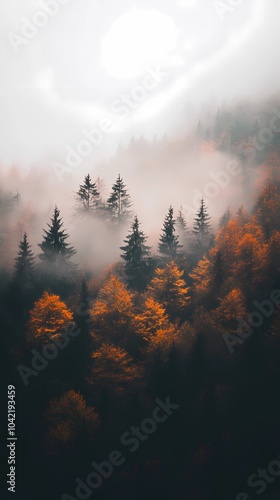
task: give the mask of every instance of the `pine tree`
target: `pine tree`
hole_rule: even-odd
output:
[[[159,252],[164,256],[170,259],[174,259],[178,254],[178,250],[183,246],[179,244],[179,237],[174,233],[176,232],[175,221],[173,217],[173,209],[171,205],[168,212],[165,218],[163,225],[162,233],[160,237],[158,248]]]
[[[55,207],[53,216],[51,219],[51,224],[47,224],[49,229],[44,231],[43,242],[38,245],[41,248],[42,252],[39,257],[43,263],[55,265],[59,270],[63,269],[65,265],[74,265],[69,262],[69,260],[77,251],[65,241],[69,236],[62,227],[63,225],[62,219],[59,216],[60,212],[57,207]]]
[[[202,197],[200,207],[194,219],[193,233],[194,237],[193,246],[193,254],[197,260],[200,260],[203,256],[209,249],[211,245],[213,238],[211,231],[210,218],[203,198]]]
[[[130,197],[126,189],[126,186],[123,181],[119,174],[116,181],[113,185],[111,194],[107,201],[108,207],[112,220],[120,224],[124,221],[129,218],[131,212],[129,209],[132,205]]]
[[[34,273],[35,261],[34,254],[31,249],[30,245],[27,238],[27,234],[25,231],[22,242],[20,240],[18,256],[15,260],[15,280],[25,285],[29,284],[32,280]]]
[[[231,212],[229,206],[227,209],[221,218],[220,217],[219,223],[219,227],[220,229],[225,226],[229,221],[231,218]]]
[[[188,228],[186,220],[182,210],[182,206],[181,206],[178,212],[178,215],[176,219],[176,228],[177,228],[180,241],[184,244],[182,245],[185,246],[187,242],[188,230]]]
[[[137,216],[135,216],[131,231],[124,241],[125,245],[119,248],[124,252],[120,255],[125,262],[125,271],[128,283],[131,287],[139,290],[143,290],[147,283],[152,267],[152,260],[150,256],[150,247],[145,244],[147,238],[139,228],[139,222]]]
[[[97,188],[96,183],[93,183],[89,174],[85,176],[84,183],[80,187],[77,193],[77,199],[83,211],[88,212],[88,213],[93,211],[97,208],[100,203],[100,194]]]
[[[194,220],[194,222],[193,233],[198,236],[203,236],[206,234],[210,234],[210,228],[211,230],[210,221],[210,217],[207,210],[204,200],[202,197],[200,207],[198,211]]]

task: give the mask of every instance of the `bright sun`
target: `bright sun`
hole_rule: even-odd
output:
[[[134,78],[142,74],[148,64],[155,63],[159,63],[175,48],[177,41],[177,30],[173,19],[155,10],[145,10],[133,9],[116,20],[110,30],[105,36],[102,41],[102,52],[101,57],[103,65],[110,75],[120,79]]]

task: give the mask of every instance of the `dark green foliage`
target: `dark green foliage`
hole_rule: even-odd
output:
[[[202,237],[205,235],[209,235],[211,230],[210,219],[211,219],[209,215],[203,198],[202,197],[200,207],[194,219],[193,233],[198,236]]]
[[[51,224],[47,224],[49,229],[44,231],[43,242],[38,245],[41,249],[43,253],[38,256],[42,261],[47,263],[61,265],[59,264],[67,263],[72,256],[76,253],[76,250],[66,242],[69,236],[62,227],[63,225],[62,218],[59,217],[60,212],[57,207],[55,207],[53,216],[51,219]]]
[[[129,210],[132,204],[131,200],[123,180],[119,174],[116,181],[113,185],[111,194],[107,201],[108,208],[110,215],[111,220],[119,224],[125,221],[130,217],[131,211]]]
[[[130,286],[138,290],[143,290],[147,283],[151,273],[152,266],[152,260],[150,256],[150,247],[145,244],[147,238],[139,228],[139,222],[136,215],[130,233],[124,241],[125,245],[119,248],[124,252],[121,256],[125,262],[124,266],[127,280]]]
[[[178,250],[183,246],[179,244],[179,237],[176,233],[176,223],[173,217],[173,209],[171,205],[165,218],[163,224],[162,233],[160,236],[158,248],[159,252],[165,257],[170,259],[174,259],[178,254]]]
[[[31,249],[30,245],[27,238],[27,234],[25,231],[22,242],[20,240],[18,256],[15,260],[15,281],[21,284],[27,285],[31,283],[33,279],[34,275],[35,261],[34,254]]]
[[[93,183],[89,174],[85,176],[84,183],[80,187],[77,193],[77,198],[79,205],[79,207],[82,212],[90,213],[96,210],[100,203],[100,194],[97,188],[96,183]]]

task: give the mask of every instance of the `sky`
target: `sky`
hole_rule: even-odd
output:
[[[0,152],[2,169],[16,163],[24,170],[34,167],[52,169],[57,164],[68,165],[75,160],[75,154],[94,165],[113,155],[120,144],[127,144],[133,136],[143,135],[148,139],[162,136],[166,133],[171,137],[179,136],[198,119],[202,105],[208,102],[213,106],[244,98],[259,98],[276,92],[279,79],[279,25],[280,3],[276,0],[227,0],[223,1],[201,0],[117,0],[82,0],[2,0],[0,17],[2,74],[1,81]]]

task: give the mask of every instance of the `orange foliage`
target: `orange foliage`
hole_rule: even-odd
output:
[[[120,395],[128,390],[135,390],[141,380],[142,370],[134,364],[133,360],[125,350],[112,345],[105,344],[104,342],[98,351],[92,353],[93,365],[91,371],[91,375],[89,382],[97,388],[101,389],[105,388]]]
[[[164,306],[168,314],[172,316],[180,315],[190,303],[189,288],[182,277],[184,273],[180,271],[177,265],[174,261],[170,261],[164,268],[157,268],[155,272],[155,277],[152,279],[148,288],[148,294],[154,298]]]
[[[30,315],[27,327],[27,337],[29,341],[39,340],[44,342],[58,337],[64,332],[69,324],[73,319],[73,313],[67,308],[66,304],[62,301],[58,295],[51,294],[45,291],[42,297],[35,303],[33,308],[30,312]]]

